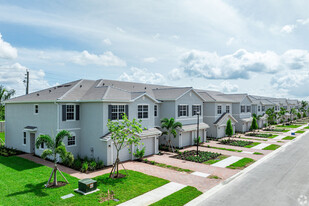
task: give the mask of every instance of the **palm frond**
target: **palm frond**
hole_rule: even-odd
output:
[[[172,127],[174,129],[178,129],[182,127],[182,123],[178,122],[175,122]]]
[[[56,136],[55,141],[55,147],[57,148],[66,136],[67,137],[69,138],[73,136],[71,134],[70,132],[66,130],[64,130],[60,131]]]
[[[66,157],[67,152],[65,146],[63,145],[58,146],[55,150],[55,153],[59,154],[62,159]]]
[[[41,158],[46,159],[47,156],[53,155],[53,151],[50,149],[45,149],[42,154],[41,157]]]
[[[177,137],[177,133],[175,129],[173,129],[172,128],[171,133],[175,139]]]
[[[41,135],[37,138],[36,143],[36,145],[35,143],[37,150],[43,142],[44,143],[45,143],[47,147],[47,148],[51,149],[54,148],[54,144],[55,144],[52,138],[48,135]]]

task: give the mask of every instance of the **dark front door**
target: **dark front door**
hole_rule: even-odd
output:
[[[35,153],[35,133],[30,133],[30,153]]]

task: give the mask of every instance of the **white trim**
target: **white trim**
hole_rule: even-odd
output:
[[[160,103],[160,102],[152,97],[146,93],[144,93],[139,96],[131,100],[131,101],[135,101],[140,98],[144,96],[146,96],[150,99],[156,103]]]
[[[149,104],[137,104],[137,119],[144,120],[149,120],[150,116],[150,108]],[[147,105],[148,107],[148,116],[147,114],[148,118],[138,118],[138,112],[139,114],[138,107],[139,106],[144,106],[142,105]]]
[[[189,117],[189,109],[190,111],[189,104],[178,104],[177,107],[176,106],[177,110],[177,114],[176,112],[178,118],[183,117]],[[187,113],[187,115],[185,116],[178,116],[179,112],[178,109],[180,108],[178,106],[189,106],[187,107],[185,108],[188,108]]]
[[[74,143],[74,145],[69,145],[69,137],[67,137],[67,147],[73,147],[77,146],[77,142],[76,133],[74,132],[70,132],[72,137],[74,137],[75,138]]]
[[[102,97],[102,101],[105,97],[105,95],[106,97],[110,89],[110,86],[107,86],[107,90],[106,91]]]
[[[61,100],[62,99],[69,93],[79,85],[79,84],[84,80],[82,79],[78,82],[71,88],[66,92],[59,98],[56,100]]]
[[[68,130],[68,131],[73,130],[80,130],[82,128],[71,128],[67,129],[57,129],[57,131]]]
[[[203,103],[205,100],[205,99],[201,97],[199,93],[195,91],[196,90],[192,87],[187,91],[185,92],[174,100],[176,101],[182,97],[189,92],[192,91],[202,100]]]
[[[66,105],[66,121],[71,122],[77,121],[76,118],[76,105],[78,104],[74,103],[69,103],[64,105]],[[73,115],[74,119],[67,119],[67,115],[68,117],[67,112],[67,106],[73,106],[74,108]]]

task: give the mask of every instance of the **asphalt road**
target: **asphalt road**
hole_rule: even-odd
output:
[[[212,206],[280,206],[309,205],[309,134],[302,137],[259,165],[252,170],[229,183],[220,190],[205,200],[199,205]]]

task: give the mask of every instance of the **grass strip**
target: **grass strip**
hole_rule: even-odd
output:
[[[206,146],[202,146],[205,147],[216,149],[229,151],[236,152],[242,152],[242,150],[230,149],[228,148],[216,147],[208,145]]]
[[[287,136],[282,139],[284,140],[292,140],[296,138],[297,137],[291,136]]]
[[[249,138],[241,137],[241,139],[255,140],[260,141],[267,141],[269,140],[265,139],[260,138],[262,139]]]
[[[213,179],[223,179],[220,177],[215,175],[211,175],[206,178]]]
[[[4,132],[0,132],[0,145],[4,144],[5,142],[5,133]]]
[[[242,169],[246,167],[250,164],[254,162],[254,160],[250,158],[244,158],[228,166],[227,167],[227,168],[234,169]]]
[[[220,161],[227,158],[228,157],[230,156],[225,155],[221,155],[219,156],[215,159],[207,160],[209,161],[204,162],[204,164],[210,165]]]
[[[305,127],[303,128],[305,129],[309,129],[309,126]]]
[[[262,155],[264,154],[259,152],[255,152],[253,154],[258,155]]]
[[[184,205],[197,197],[202,194],[202,192],[193,187],[189,186],[186,187],[162,199],[150,205],[153,206],[179,206]]]
[[[251,148],[257,145],[262,144],[258,142],[254,142],[249,145],[243,146],[246,148]]]
[[[277,125],[277,127],[286,128],[297,128],[303,125]]]
[[[280,145],[272,144],[264,148],[262,149],[264,150],[275,150],[280,147]]]
[[[305,132],[305,131],[300,130],[295,132],[296,133],[301,133],[301,134]]]
[[[273,135],[267,138],[271,138],[271,139],[276,137],[280,135]]]
[[[149,164],[157,166],[164,168],[165,168],[178,171],[181,172],[183,172],[192,173],[193,171],[189,169],[185,169],[170,165],[165,164],[163,163],[159,163],[154,161],[150,161],[146,159],[144,159],[143,162]]]

